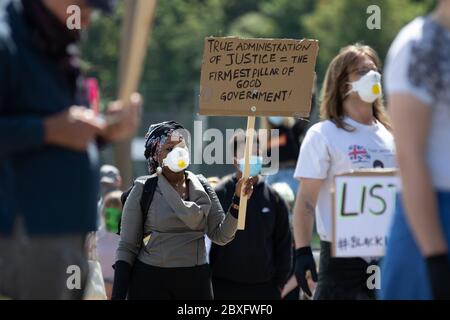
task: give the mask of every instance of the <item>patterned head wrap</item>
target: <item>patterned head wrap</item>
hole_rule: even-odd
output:
[[[156,171],[156,169],[159,165],[158,159],[161,151],[161,147],[164,145],[167,140],[175,130],[184,129],[182,125],[174,121],[167,121],[160,123],[151,125],[145,137],[146,140],[145,145],[145,150],[144,155],[148,162],[149,173],[153,175]]]

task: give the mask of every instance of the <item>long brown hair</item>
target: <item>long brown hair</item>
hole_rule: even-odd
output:
[[[341,49],[338,55],[333,59],[329,65],[326,73],[321,95],[320,116],[321,120],[330,120],[339,128],[349,131],[353,131],[355,129],[343,121],[344,115],[343,103],[345,99],[345,95],[350,89],[348,84],[349,78],[350,68],[355,65],[360,57],[364,55],[371,59],[379,70],[381,70],[381,62],[376,52],[369,46],[357,43],[357,44],[347,46]],[[382,98],[378,98],[373,104],[373,116],[389,130],[392,130],[386,113]]]

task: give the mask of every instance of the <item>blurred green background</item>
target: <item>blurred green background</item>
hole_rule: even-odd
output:
[[[375,48],[383,61],[392,41],[401,27],[418,15],[428,14],[435,4],[437,0],[258,0],[159,0],[140,87],[140,92],[144,95],[145,107],[142,126],[139,136],[143,136],[150,123],[172,119],[182,122],[190,130],[193,125],[193,120],[204,120],[204,127],[214,127],[219,129],[245,127],[246,118],[214,117],[197,117],[197,100],[204,38],[208,36],[230,36],[280,38],[314,38],[320,40],[320,48],[316,70],[319,90],[327,65],[343,46],[357,42],[362,42]],[[86,32],[82,47],[83,57],[83,67],[87,74],[99,78],[103,101],[115,99],[118,84],[117,77],[123,3],[119,2],[118,11],[111,17],[96,17],[92,27]],[[369,30],[366,26],[366,22],[370,15],[366,11],[369,5],[378,5],[381,10],[381,30]],[[222,175],[230,171],[230,166],[200,166],[195,169],[209,175]],[[135,175],[145,174],[145,164],[141,161],[136,161]],[[104,155],[104,161],[112,162],[110,154],[107,150]],[[313,114],[313,122],[317,119],[317,114]]]

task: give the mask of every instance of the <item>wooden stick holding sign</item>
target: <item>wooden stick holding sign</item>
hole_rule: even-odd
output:
[[[144,60],[147,50],[147,46],[157,2],[156,0],[128,0],[125,4],[125,11],[123,25],[121,51],[121,56],[119,68],[119,84],[118,99],[127,104],[132,93],[137,92]],[[117,166],[121,172],[124,181],[131,181],[133,177],[131,155],[131,141],[126,141],[115,145],[114,152]]]
[[[281,116],[301,118],[309,116],[311,104],[315,65],[318,52],[318,41],[306,39],[297,40],[293,39],[244,39],[233,37],[218,38],[214,37],[205,38],[200,87],[199,114],[213,116],[243,116],[248,117],[245,152],[244,159],[245,163],[243,177],[249,178],[255,122],[257,116]],[[245,230],[247,198],[241,194],[238,224],[238,230]]]
[[[255,117],[253,116],[248,117],[246,136],[246,139],[244,155],[244,167],[243,176],[244,180],[250,177],[250,159],[252,154],[254,138],[255,128]],[[245,230],[246,213],[248,197],[244,193],[244,186],[241,191],[239,208],[238,225],[238,230]]]

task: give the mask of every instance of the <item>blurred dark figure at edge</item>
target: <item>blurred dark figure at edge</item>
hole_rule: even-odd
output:
[[[139,94],[133,94],[128,108],[118,101],[108,106],[106,113],[117,119],[114,123],[102,120],[91,110],[85,107],[87,100],[81,97],[83,80],[80,76],[75,47],[80,38],[80,30],[70,30],[66,27],[67,9],[70,5],[77,5],[81,10],[81,30],[88,28],[92,10],[112,11],[114,4],[111,0],[2,0],[0,4],[0,295],[15,299],[82,299],[88,270],[84,249],[85,234],[97,228],[97,202],[99,189],[98,158],[98,145],[130,138],[136,131],[141,103]],[[75,277],[72,282],[73,287],[68,279],[71,275]]]

